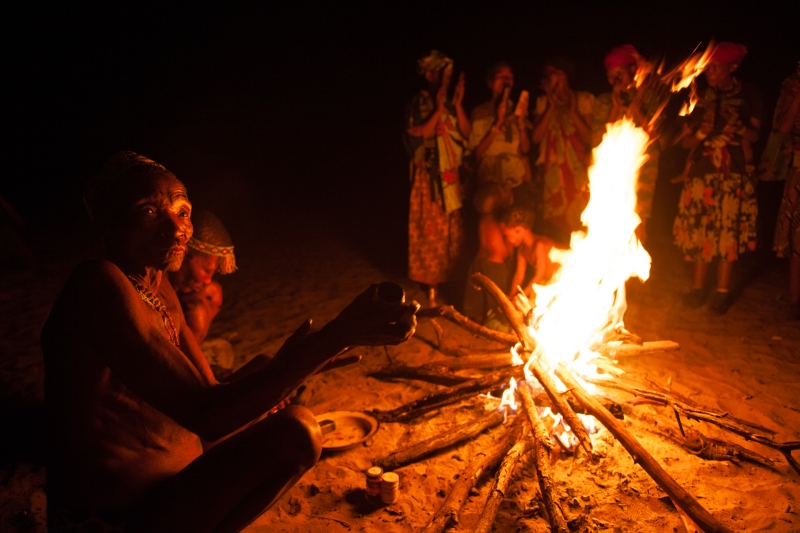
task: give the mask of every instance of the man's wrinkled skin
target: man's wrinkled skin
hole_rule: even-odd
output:
[[[83,264],[74,271],[50,314],[41,335],[46,367],[46,407],[48,414],[48,508],[123,511],[133,531],[168,532],[239,531],[282,496],[320,457],[322,434],[310,410],[292,405],[267,418],[262,417],[314,373],[337,362],[332,359],[353,345],[399,344],[414,334],[416,304],[384,309],[373,304],[374,285],[354,300],[340,315],[317,332],[310,332],[310,320],[302,325],[272,359],[260,358],[224,383],[217,382],[186,324],[176,295],[163,273],[179,269],[192,231],[190,204],[183,186],[171,173],[146,177],[122,199],[127,207],[102,227],[108,259]],[[172,317],[180,338],[180,350],[171,342],[160,314],[146,305],[126,275],[134,277],[163,301]]]

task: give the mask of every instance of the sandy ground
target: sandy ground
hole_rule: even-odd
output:
[[[625,325],[646,340],[669,339],[681,343],[681,351],[621,359],[620,368],[670,387],[701,405],[726,411],[775,430],[777,440],[800,439],[800,327],[789,319],[785,296],[786,265],[772,263],[759,269],[727,316],[713,317],[704,308],[689,311],[680,307],[680,293],[688,278],[683,264],[667,253],[655,263],[651,280],[633,290]],[[226,303],[209,336],[230,340],[238,366],[256,354],[274,352],[306,316],[323,324],[369,284],[390,278],[406,287],[410,298],[423,299],[419,290],[407,280],[373,266],[382,263],[326,226],[312,222],[296,225],[280,239],[243,238],[236,244],[241,271],[222,279]],[[413,465],[399,469],[401,490],[398,502],[388,507],[373,507],[364,501],[365,474],[372,460],[482,415],[497,405],[493,400],[479,397],[411,424],[383,423],[373,438],[347,451],[325,453],[318,465],[275,505],[245,530],[251,532],[416,531],[427,522],[470,459],[499,437],[502,427]],[[41,421],[43,367],[37,335],[47,311],[69,271],[86,253],[48,262],[42,275],[6,272],[0,278],[3,297],[0,301],[0,390],[3,402],[4,443],[0,477],[0,531],[44,531],[45,498]],[[660,463],[718,519],[737,531],[800,532],[798,475],[773,451],[697,422],[683,422],[709,436],[723,437],[777,460],[774,470],[747,463],[705,461],[654,434],[649,423],[627,415],[625,423]],[[556,484],[565,510],[578,531],[653,532],[684,531],[679,515],[653,481],[604,430],[593,438],[603,456],[593,463],[584,456],[561,455],[555,462]],[[400,347],[358,349],[364,360],[358,365],[332,371],[310,378],[302,400],[316,415],[334,410],[362,410],[393,408],[436,389],[437,385],[407,381],[387,383],[365,376],[392,361],[415,365],[447,358],[416,337]],[[549,529],[539,513],[530,457],[520,464],[496,521],[496,531],[543,532]],[[458,530],[468,531],[476,523],[491,482],[483,479],[463,510]],[[448,342],[476,348],[487,346],[445,322]],[[664,425],[676,425],[671,414],[659,407],[639,406],[625,409],[648,414]],[[422,322],[417,336],[433,338],[432,326]],[[612,398],[623,403],[632,399],[621,392]]]

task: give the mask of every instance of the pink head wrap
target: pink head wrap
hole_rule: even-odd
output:
[[[739,64],[747,53],[747,47],[741,44],[730,42],[720,42],[716,47],[712,55],[711,60],[731,64]]]
[[[617,67],[631,65],[636,65],[640,56],[634,46],[629,44],[625,44],[612,50],[609,54],[607,54],[604,61],[606,70],[610,70]]]

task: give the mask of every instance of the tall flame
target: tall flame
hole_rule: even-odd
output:
[[[684,102],[683,106],[679,112],[679,116],[685,116],[690,115],[693,111],[699,99],[697,94],[696,87],[694,83],[691,84],[691,90],[688,102]]]
[[[589,360],[597,356],[591,348],[602,343],[605,334],[623,325],[623,315],[626,308],[625,281],[634,275],[644,281],[649,277],[650,258],[634,234],[641,221],[636,212],[636,187],[640,169],[647,158],[648,135],[626,118],[609,126],[601,144],[593,151],[594,163],[589,170],[590,201],[580,218],[588,230],[572,233],[570,250],[551,250],[550,259],[562,265],[555,282],[545,286],[535,285],[536,301],[530,331],[537,344],[533,355],[553,368],[560,362],[570,365],[580,373],[586,373]]]
[[[710,62],[716,47],[713,39],[703,53],[694,53],[685,61],[675,69],[665,75],[664,80],[672,82],[671,91],[674,92],[690,87],[693,82],[703,71]]]

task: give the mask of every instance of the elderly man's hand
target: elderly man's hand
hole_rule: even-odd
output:
[[[416,323],[415,313],[420,308],[418,303],[406,304],[404,300],[404,291],[400,286],[392,283],[383,283],[379,285],[372,285],[343,310],[326,328],[330,327],[335,334],[348,346],[361,345],[394,345],[405,341],[414,334]]]

